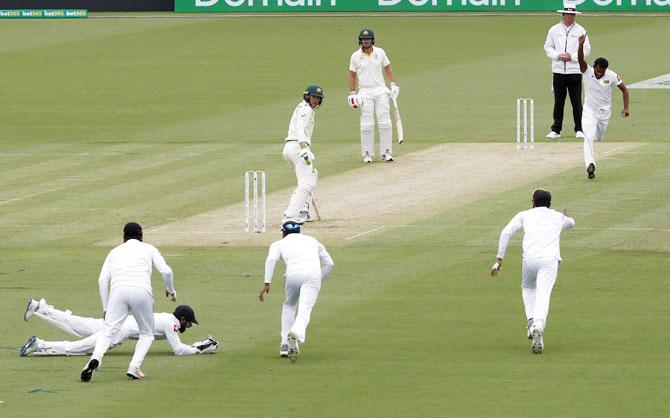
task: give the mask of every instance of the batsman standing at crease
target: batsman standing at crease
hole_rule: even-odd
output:
[[[522,244],[523,251],[522,272],[522,295],[527,321],[527,337],[533,340],[531,348],[534,354],[542,354],[544,347],[543,337],[546,325],[550,299],[552,290],[557,278],[558,270],[561,261],[560,250],[560,236],[563,229],[575,227],[575,220],[568,216],[566,209],[561,213],[551,209],[551,194],[547,191],[538,189],[533,192],[532,199],[532,209],[520,212],[506,225],[500,235],[497,259],[491,270],[491,276],[495,277],[501,268],[509,240],[517,230],[523,229],[524,233]]]
[[[564,113],[565,99],[568,92],[573,110],[575,137],[584,138],[581,125],[582,111],[581,95],[582,91],[582,75],[577,60],[578,38],[586,33],[584,28],[574,21],[577,14],[582,14],[576,10],[576,5],[573,1],[565,0],[563,10],[556,11],[562,14],[562,21],[549,29],[544,46],[545,53],[552,62],[552,69],[553,79],[552,84],[554,95],[553,124],[547,138],[556,139],[561,137]],[[588,56],[591,50],[590,44],[587,39],[583,52]]]
[[[380,141],[380,154],[383,161],[389,162],[393,161],[392,150],[392,124],[390,114],[389,95],[398,98],[400,89],[397,83],[388,57],[383,49],[375,46],[375,36],[373,30],[363,28],[358,37],[360,48],[353,53],[350,58],[348,82],[350,93],[348,97],[348,103],[352,108],[360,110],[360,135],[363,161],[370,164],[374,156],[374,137],[375,117],[376,115]],[[385,86],[384,73],[390,82],[390,90]],[[355,91],[358,83],[358,92]]]
[[[317,84],[311,84],[304,90],[302,99],[293,112],[283,150],[283,158],[294,168],[297,180],[297,186],[290,199],[289,204],[284,213],[284,222],[290,221],[300,224],[310,220],[309,209],[309,204],[313,197],[316,189],[318,178],[318,173],[314,165],[315,157],[311,150],[311,142],[315,121],[315,110],[323,103],[324,93],[321,87]]]
[[[92,356],[80,373],[81,380],[86,382],[91,380],[92,374],[100,365],[104,355],[121,329],[131,311],[139,329],[138,341],[126,375],[133,379],[144,379],[145,375],[141,372],[140,367],[154,339],[154,323],[153,300],[151,281],[152,263],[163,277],[166,284],[166,295],[171,301],[176,302],[176,292],[173,286],[173,273],[158,250],[153,246],[143,242],[143,232],[141,226],[133,221],[125,225],[123,232],[124,243],[111,250],[104,262],[99,278],[99,289],[102,302],[104,322],[102,332],[96,343]]]

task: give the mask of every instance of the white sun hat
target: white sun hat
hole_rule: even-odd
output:
[[[565,14],[572,14],[579,15],[582,13],[578,11],[577,10],[577,4],[573,1],[568,0],[564,0],[563,4],[564,8],[561,10],[557,10],[557,12]]]

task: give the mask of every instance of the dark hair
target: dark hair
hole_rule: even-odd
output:
[[[603,69],[607,69],[608,67],[608,63],[607,59],[600,57],[601,58],[597,58],[594,62],[594,67],[596,66],[601,68]]]
[[[549,191],[538,189],[533,192],[532,200],[533,198],[534,207],[545,207],[549,208],[551,205],[551,195]]]
[[[130,239],[136,239],[141,241],[143,233],[142,228],[138,223],[132,222],[128,222],[124,227],[124,242]]]

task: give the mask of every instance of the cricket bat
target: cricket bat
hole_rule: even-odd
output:
[[[392,97],[394,105],[395,116],[396,122],[397,138],[398,144],[402,144],[404,140],[404,133],[400,114],[396,97]]]
[[[312,205],[313,207],[318,221],[321,221],[322,218],[321,217],[320,208],[316,198],[312,197]]]

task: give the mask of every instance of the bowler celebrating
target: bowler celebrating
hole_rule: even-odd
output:
[[[585,34],[579,37],[578,59],[581,71],[584,75],[585,101],[582,116],[582,125],[585,136],[584,143],[584,158],[588,179],[594,179],[596,166],[595,160],[594,140],[600,141],[604,140],[604,136],[611,116],[611,102],[612,86],[616,85],[623,94],[623,109],[620,116],[629,117],[629,94],[625,85],[616,73],[608,69],[608,61],[604,58],[596,59],[593,67],[588,66],[584,57],[584,46],[587,38]]]
[[[501,233],[499,241],[497,260],[491,270],[491,276],[495,277],[502,265],[508,243],[513,234],[520,229],[525,230],[522,244],[523,250],[522,275],[522,294],[528,326],[528,337],[533,339],[531,348],[534,354],[542,354],[544,346],[543,337],[546,325],[551,293],[557,277],[559,265],[561,261],[559,240],[563,229],[575,227],[575,221],[564,212],[560,213],[551,209],[551,194],[544,190],[535,190],[532,196],[532,209],[520,212],[507,224]]]

